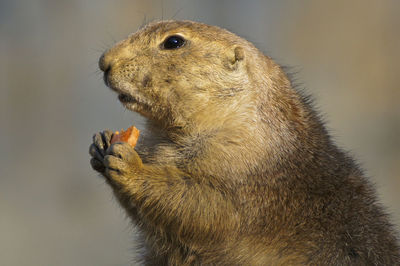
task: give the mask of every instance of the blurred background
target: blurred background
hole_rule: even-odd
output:
[[[193,20],[224,27],[246,38],[281,64],[292,67],[297,82],[313,95],[337,143],[354,155],[377,186],[380,199],[390,213],[397,228],[400,223],[400,90],[399,82],[400,42],[400,1],[393,0],[371,1],[359,0],[317,1],[259,1],[127,0],[77,0],[61,1],[39,0],[1,0],[0,5],[0,265],[132,265],[134,245],[134,230],[114,199],[108,186],[90,168],[88,150],[92,135],[99,130],[125,128],[133,123],[141,127],[140,118],[124,109],[117,100],[115,94],[105,87],[96,63],[102,52],[137,29],[143,22],[172,18]]]

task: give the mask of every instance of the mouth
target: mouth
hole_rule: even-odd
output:
[[[123,104],[125,105],[126,104],[133,104],[138,103],[137,99],[136,99],[133,97],[127,94],[120,93],[118,96],[119,101]]]
[[[118,93],[118,98],[122,105],[126,108],[130,110],[138,113],[146,117],[151,117],[151,106],[149,102],[145,99],[142,97],[138,95],[133,96],[125,93]]]
[[[139,99],[141,98],[140,97],[136,97],[129,94],[118,92],[118,99],[124,107],[133,111],[137,111],[142,108],[139,108],[145,106],[144,101]]]
[[[104,76],[105,85],[118,94],[118,99],[125,108],[131,111],[136,112],[144,116],[149,117],[151,116],[152,106],[151,102],[136,88],[132,87],[132,84],[123,82],[115,82],[115,80],[110,77],[109,73],[105,73]]]

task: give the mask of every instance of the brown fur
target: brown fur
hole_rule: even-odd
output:
[[[100,60],[100,68],[104,71],[107,85],[120,95],[120,99],[127,108],[140,113],[149,119],[148,132],[141,136],[135,152],[128,144],[117,143],[109,147],[110,131],[95,134],[93,145],[90,149],[92,166],[106,177],[122,205],[143,234],[143,244],[146,250],[143,260],[146,265],[400,265],[399,247],[386,214],[376,201],[375,192],[354,161],[334,145],[320,120],[306,99],[297,93],[281,68],[247,41],[223,29],[189,21],[165,21],[148,25],[107,51]],[[163,50],[161,44],[169,35],[182,35],[187,41],[183,47],[173,50]]]

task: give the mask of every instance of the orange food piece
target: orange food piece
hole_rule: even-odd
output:
[[[121,132],[117,131],[113,133],[110,143],[112,144],[116,142],[127,142],[130,146],[135,147],[139,137],[140,132],[136,127],[132,126],[125,130],[121,130]]]

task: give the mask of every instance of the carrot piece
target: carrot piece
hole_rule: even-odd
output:
[[[127,142],[130,146],[135,147],[137,143],[139,136],[140,132],[136,127],[132,126],[128,128],[129,129],[114,132],[110,142],[112,144],[116,142]]]

